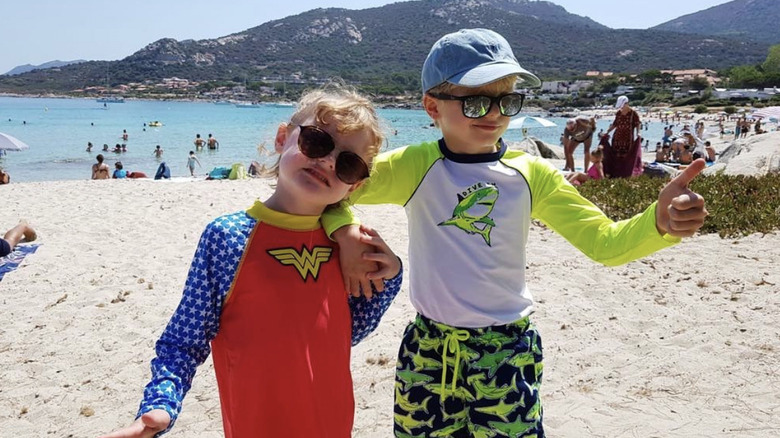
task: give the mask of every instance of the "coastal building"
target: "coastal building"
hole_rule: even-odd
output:
[[[578,93],[594,84],[594,80],[578,80],[574,81],[548,81],[542,82],[541,90],[543,93],[562,94],[567,94]]]
[[[710,86],[711,86],[720,82],[720,78],[717,77],[717,72],[709,69],[690,69],[686,70],[660,70],[661,74],[667,74],[672,76],[675,83],[685,83],[697,78],[702,77],[706,79]]]
[[[614,75],[614,72],[610,72],[592,71],[587,71],[585,75],[586,77],[603,78],[610,77]]]

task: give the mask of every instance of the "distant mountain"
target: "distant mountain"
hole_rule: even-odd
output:
[[[25,65],[18,66],[4,74],[7,75],[16,75],[29,72],[38,69],[38,70],[61,67],[73,64],[83,63],[88,61],[84,60],[64,61],[55,60],[38,65],[25,64]]]
[[[446,33],[469,27],[488,27],[508,38],[522,66],[546,79],[571,77],[592,70],[638,72],[652,69],[707,68],[716,69],[764,61],[768,47],[765,43],[649,30],[613,30],[584,17],[573,15],[551,2],[523,0],[422,0],[402,2],[364,10],[318,9],[262,24],[256,27],[224,37],[199,41],[163,39],[152,43],[123,60],[90,62],[64,67],[59,71],[39,70],[11,78],[0,78],[0,91],[33,92],[43,90],[67,91],[92,85],[105,85],[108,75],[112,85],[174,76],[200,81],[209,80],[256,81],[266,77],[291,81],[338,76],[348,81],[369,84],[393,84],[408,90],[419,90],[420,68],[433,42]]]
[[[661,30],[703,35],[711,35],[757,41],[772,44],[780,44],[780,0],[735,0],[705,10],[683,16],[651,28],[653,30]]]

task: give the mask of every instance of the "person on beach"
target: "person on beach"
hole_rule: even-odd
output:
[[[123,179],[127,177],[127,172],[128,171],[124,170],[123,165],[121,161],[117,161],[115,164],[115,169],[112,176],[113,179]]]
[[[524,97],[515,91],[517,79],[523,87],[540,86],[540,80],[519,65],[507,40],[488,29],[467,29],[446,35],[434,44],[422,68],[422,106],[443,134],[439,140],[396,149],[379,155],[370,180],[350,195],[349,202],[359,204],[391,203],[404,206],[408,219],[409,262],[425,269],[410,272],[409,295],[417,314],[403,334],[396,367],[394,430],[397,437],[544,436],[539,390],[542,379],[542,341],[529,316],[535,311],[532,295],[526,283],[526,248],[531,222],[536,218],[563,236],[587,256],[611,266],[637,259],[679,242],[681,237],[695,234],[707,214],[702,197],[688,190],[688,183],[704,168],[703,160],[695,163],[664,187],[655,203],[633,218],[615,223],[564,179],[563,174],[548,161],[507,147],[502,138],[511,118],[520,112]],[[377,277],[361,257],[366,248],[360,241],[360,230],[345,210],[325,213],[322,222],[340,246],[345,280],[353,294]]]
[[[664,163],[669,161],[670,157],[670,144],[666,143],[657,142],[656,147],[655,153],[656,155],[655,162],[660,163]]]
[[[121,137],[123,141],[123,142],[127,142],[129,137],[128,132],[127,134],[126,129],[123,129],[123,132]]]
[[[196,150],[199,150],[203,148],[205,144],[206,143],[204,139],[202,139],[199,133],[198,133],[193,143],[195,144]]]
[[[710,141],[705,141],[704,144],[704,153],[705,153],[704,157],[706,162],[711,163],[715,161],[716,159],[716,152]]]
[[[93,147],[93,144],[90,142],[88,142],[86,149],[87,152],[91,152]]]
[[[1,168],[0,169],[0,185],[9,184],[10,182],[10,175]]]
[[[208,149],[212,150],[216,150],[219,146],[219,142],[213,137],[211,133],[209,133],[208,136],[207,143]]]
[[[96,159],[97,163],[93,164],[92,169],[92,174],[91,179],[95,180],[100,179],[109,179],[110,168],[104,161],[104,156],[101,154],[97,154]]]
[[[574,185],[580,185],[592,179],[596,180],[605,178],[602,161],[603,157],[603,151],[600,149],[596,149],[590,153],[590,159],[591,165],[587,172],[573,172],[566,176],[567,181]]]
[[[163,150],[160,145],[156,145],[155,149],[153,150],[153,154],[156,158],[161,159],[164,151]]]
[[[166,179],[170,179],[171,175],[171,172],[169,166],[167,166],[166,162],[161,162],[155,174],[154,180]]]
[[[574,152],[579,144],[584,144],[584,165],[583,169],[588,169],[592,139],[596,128],[596,122],[594,117],[578,116],[577,117],[568,119],[562,135],[565,158],[565,162],[564,171],[575,171],[574,158]]]
[[[109,151],[109,147],[108,144],[104,144],[102,150],[102,151],[107,152]]]
[[[195,164],[197,163],[199,167],[203,167],[202,166],[194,151],[189,151],[189,154],[187,162],[187,166],[191,174],[191,176],[195,176],[194,175]]]
[[[126,437],[151,437],[173,427],[197,368],[212,353],[226,437],[310,437],[347,438],[352,434],[354,403],[349,350],[373,331],[400,288],[402,277],[401,261],[374,230],[362,227],[362,241],[374,248],[364,259],[381,265],[384,291],[370,298],[349,296],[342,279],[337,246],[327,236],[319,223],[322,212],[337,206],[369,176],[371,164],[384,139],[375,110],[369,100],[344,87],[311,91],[303,96],[289,122],[279,124],[273,146],[280,157],[268,174],[277,177],[274,192],[269,198],[244,211],[219,217],[208,224],[199,242],[185,286],[182,299],[156,346],[157,355],[152,361],[152,379],[146,387],[136,422],[103,438]]]
[[[642,174],[641,145],[641,122],[638,113],[629,106],[629,99],[625,96],[619,96],[615,106],[617,110],[614,121],[608,129],[607,134],[614,131],[609,147],[605,148],[604,167],[606,175],[611,178],[625,178]]]
[[[16,248],[17,244],[23,241],[28,242],[34,241],[37,237],[35,230],[24,220],[21,220],[17,225],[7,231],[1,239],[0,237],[0,257],[4,257],[11,253]]]

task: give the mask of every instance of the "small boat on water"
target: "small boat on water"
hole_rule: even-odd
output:
[[[158,121],[151,121],[146,124],[150,127],[159,127],[163,126],[163,123]]]
[[[99,103],[124,103],[125,101],[123,97],[119,96],[104,96],[106,97],[101,97],[95,100]]]

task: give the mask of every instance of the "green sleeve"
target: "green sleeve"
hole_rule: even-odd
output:
[[[388,204],[405,205],[411,197],[418,185],[435,161],[441,157],[437,142],[431,142],[418,145],[399,148],[376,156],[370,178],[350,195],[346,204]],[[327,210],[322,216],[322,223],[328,236],[343,226],[351,224],[360,224],[349,208],[339,207]]]
[[[594,261],[610,266],[620,265],[643,257],[678,243],[681,239],[668,235],[660,235],[655,226],[657,202],[653,203],[643,212],[629,219],[615,222],[608,218],[599,208],[578,193],[575,187],[566,181],[562,174],[548,162],[540,159],[530,159],[528,165],[527,174],[532,193],[532,216],[540,220],[550,228],[561,235],[574,246]]]

